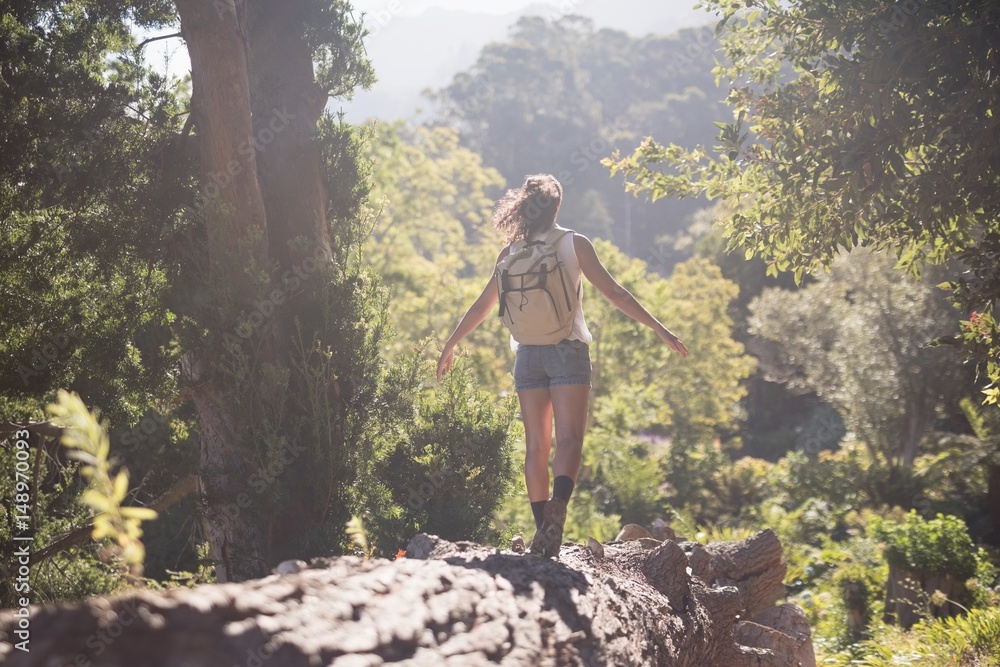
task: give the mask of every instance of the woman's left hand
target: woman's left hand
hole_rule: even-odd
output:
[[[450,371],[454,358],[454,345],[446,344],[439,358],[437,369],[437,380],[440,382],[444,373]]]
[[[658,332],[659,338],[672,349],[681,354],[682,358],[686,358],[688,351],[682,341],[675,335],[665,328],[662,331]]]

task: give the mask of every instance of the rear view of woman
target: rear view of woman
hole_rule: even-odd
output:
[[[509,260],[541,247],[558,257],[558,271],[543,259],[539,269],[550,277],[541,279],[541,288],[555,291],[553,285],[568,280],[570,289],[563,289],[571,306],[568,312],[552,316],[566,318],[554,342],[546,344],[519,344],[512,334],[511,345],[516,351],[514,377],[526,435],[525,482],[537,530],[529,548],[531,553],[548,557],[558,556],[567,507],[580,468],[589,401],[591,367],[589,349],[592,339],[583,312],[581,275],[586,277],[614,306],[638,322],[653,329],[664,343],[685,357],[688,353],[683,343],[651,314],[606,271],[588,238],[555,224],[562,199],[562,187],[551,174],[531,175],[520,188],[510,190],[495,204],[494,226],[506,235],[506,244],[500,252],[490,280],[445,344],[436,369],[438,379],[452,367],[456,345],[484,321],[504,293],[505,325],[528,300],[529,290],[510,287],[506,267]],[[549,461],[554,420],[557,447],[552,465],[554,478],[549,494]],[[516,330],[523,341],[539,339],[526,334],[533,322],[519,322]],[[517,299],[505,298],[510,288]],[[546,304],[559,299],[546,297]]]

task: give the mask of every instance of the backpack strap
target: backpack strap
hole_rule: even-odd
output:
[[[504,269],[500,277],[500,293],[499,316],[502,318],[505,312],[506,300],[504,297],[505,293],[509,290],[509,274],[508,270]]]
[[[566,235],[574,232],[574,230],[563,228],[557,226],[547,232],[543,238],[544,242],[549,245],[553,246]]]

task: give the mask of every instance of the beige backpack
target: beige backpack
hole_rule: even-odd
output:
[[[540,239],[531,242],[517,241],[511,247],[510,253],[497,265],[496,278],[499,297],[499,315],[515,340],[520,344],[537,345],[555,344],[564,339],[571,332],[578,301],[578,291],[573,287],[568,270],[556,254],[555,244],[572,230],[556,227]]]

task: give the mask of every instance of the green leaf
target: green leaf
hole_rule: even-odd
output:
[[[124,507],[120,509],[120,513],[123,518],[132,519],[142,521],[153,520],[157,518],[158,514],[156,511],[150,508],[142,507]]]
[[[94,489],[88,489],[81,497],[81,502],[88,505],[96,510],[100,512],[108,512],[113,510],[115,506],[105,495]]]
[[[119,503],[124,499],[128,491],[128,475],[125,471],[121,471],[117,475],[114,482],[114,500]]]

